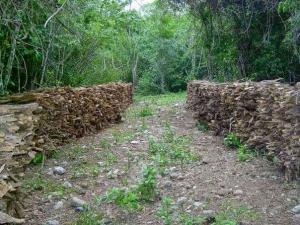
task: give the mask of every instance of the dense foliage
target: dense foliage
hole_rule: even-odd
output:
[[[0,4],[0,93],[4,94],[39,88],[47,86],[68,85],[76,86],[94,84],[120,80],[133,82],[137,91],[143,94],[152,94],[185,89],[187,80],[198,78],[214,79],[219,81],[248,79],[257,80],[283,78],[288,82],[293,83],[300,80],[300,2],[296,0],[239,0],[234,1],[222,0],[172,0],[166,1],[158,0],[146,6],[140,11],[131,10],[131,1],[119,0],[2,0]]]

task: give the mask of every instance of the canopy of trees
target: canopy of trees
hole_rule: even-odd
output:
[[[131,10],[131,1],[118,0],[0,0],[0,95],[50,86],[67,85],[75,86],[95,84],[121,80],[134,83],[137,91],[143,94],[152,94],[185,89],[187,81],[194,79],[209,79],[219,81],[246,80],[258,80],[281,78],[292,84],[300,80],[300,1],[296,0],[167,0],[158,0],[145,6],[139,11]]]

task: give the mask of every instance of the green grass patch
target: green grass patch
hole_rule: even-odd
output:
[[[180,162],[181,168],[186,163],[199,160],[199,156],[192,152],[189,147],[191,140],[189,137],[175,134],[168,123],[166,123],[164,132],[162,137],[163,137],[161,141],[152,139],[149,139],[148,151],[152,159],[155,163],[160,173],[164,175],[165,168],[172,162]]]
[[[152,107],[148,106],[145,106],[143,107],[139,110],[138,115],[140,117],[146,117],[151,116],[155,113],[152,111],[154,111]]]
[[[111,148],[111,144],[109,140],[107,138],[103,138],[101,139],[99,144],[101,148],[105,150],[109,150]]]
[[[179,224],[174,221],[180,221],[179,225],[202,225],[206,218],[202,217],[193,215],[187,213],[175,212],[174,207],[173,209],[174,202],[172,198],[168,197],[163,197],[161,204],[156,213],[157,217],[161,219],[162,219],[164,225],[168,225]]]
[[[161,204],[161,205],[158,209],[156,213],[157,217],[161,219],[162,219],[164,225],[172,225],[174,224],[173,211],[172,207],[173,203],[173,199],[169,197],[163,197]]]
[[[215,222],[211,225],[238,225],[240,221],[244,221],[251,222],[259,220],[261,218],[261,214],[245,206],[234,206],[231,202],[227,202],[222,204],[220,211],[216,214],[215,218]]]
[[[162,106],[167,106],[175,104],[175,103],[184,101],[186,99],[187,93],[185,92],[179,92],[177,93],[169,93],[158,95],[150,95],[146,96],[136,95],[134,97],[135,102],[143,102],[147,103],[151,105]]]
[[[156,196],[156,169],[152,167],[148,166],[143,171],[143,178],[135,185],[129,188],[113,188],[107,191],[106,195],[103,197],[103,201],[112,202],[121,207],[126,209],[130,211],[136,210],[141,208],[141,203],[146,202],[153,201]]]
[[[83,211],[83,212],[80,213],[78,218],[77,218],[75,222],[72,223],[72,225],[92,225],[101,224],[101,220],[103,219],[103,215],[98,213],[97,213],[95,209],[91,207],[85,207]]]
[[[127,130],[129,131],[124,131],[114,130],[112,133],[114,140],[116,144],[121,144],[127,141],[131,140],[135,137],[135,133],[133,131]]]
[[[76,145],[67,145],[58,149],[54,151],[51,157],[55,159],[76,159],[81,156],[86,152],[88,151],[88,149],[83,147],[84,146]]]
[[[237,137],[234,133],[230,133],[226,135],[224,139],[224,144],[228,147],[233,148],[237,148],[241,145],[241,141],[239,137]]]
[[[44,154],[41,152],[37,152],[39,153],[36,153],[34,157],[31,161],[30,164],[37,165],[43,162],[44,160]]]
[[[249,149],[246,145],[242,145],[238,147],[237,152],[237,156],[239,161],[246,161],[252,158],[253,158],[254,154],[253,150]]]
[[[237,149],[237,156],[238,160],[243,162],[249,160],[254,157],[255,153],[255,151],[251,149],[246,145],[241,143],[241,141],[234,133],[230,133],[226,135],[224,139],[224,144],[228,147]]]
[[[28,178],[23,181],[23,188],[27,191],[42,191],[46,196],[50,194],[55,193],[57,196],[62,197],[69,193],[73,192],[72,188],[67,188],[59,181],[47,179],[43,178],[42,175],[38,174],[34,174],[33,176]]]

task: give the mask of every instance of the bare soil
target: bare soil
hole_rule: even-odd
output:
[[[196,127],[196,122],[192,117],[192,113],[185,109],[184,99],[180,99],[166,104],[146,103],[141,101],[132,106],[123,122],[105,130],[96,135],[83,138],[58,150],[62,151],[56,157],[47,159],[43,167],[33,166],[27,170],[25,180],[30,188],[36,181],[37,174],[41,174],[48,186],[49,182],[56,187],[29,191],[26,202],[26,224],[47,224],[47,220],[56,220],[63,224],[73,224],[80,215],[70,204],[72,196],[76,196],[86,201],[112,224],[142,225],[147,224],[164,224],[162,219],[157,216],[157,210],[160,206],[162,196],[170,196],[176,204],[179,199],[183,200],[175,211],[202,216],[214,216],[221,212],[226,206],[229,211],[242,207],[247,207],[258,215],[254,218],[240,218],[239,222],[243,224],[264,225],[298,225],[297,217],[289,210],[300,202],[299,183],[295,182],[287,183],[277,167],[263,157],[255,157],[249,161],[243,162],[238,161],[235,150],[228,149],[224,146],[222,137],[217,137],[209,132],[201,132]],[[95,199],[104,195],[109,188],[130,186],[140,180],[142,169],[152,163],[147,151],[149,137],[161,138],[165,128],[165,121],[169,121],[174,132],[179,135],[185,135],[191,138],[190,149],[200,156],[199,160],[182,166],[176,163],[168,166],[180,176],[171,178],[169,174],[157,177],[157,189],[160,196],[154,202],[143,204],[143,210],[129,212],[112,203],[105,203],[97,204]],[[154,115],[143,117],[135,114],[147,104],[154,110]],[[62,175],[54,175],[51,170],[56,166],[61,166],[66,169],[66,173]],[[63,206],[58,209],[54,209],[58,201],[63,201]],[[66,181],[72,184],[72,187],[61,188]],[[102,140],[107,140],[110,146],[106,150]],[[63,189],[62,193],[56,193]]]

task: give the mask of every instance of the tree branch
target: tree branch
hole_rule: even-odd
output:
[[[68,0],[65,0],[65,2],[51,15],[47,20],[44,25],[44,28],[46,28],[48,23],[49,23],[50,20],[54,17],[61,11]]]

